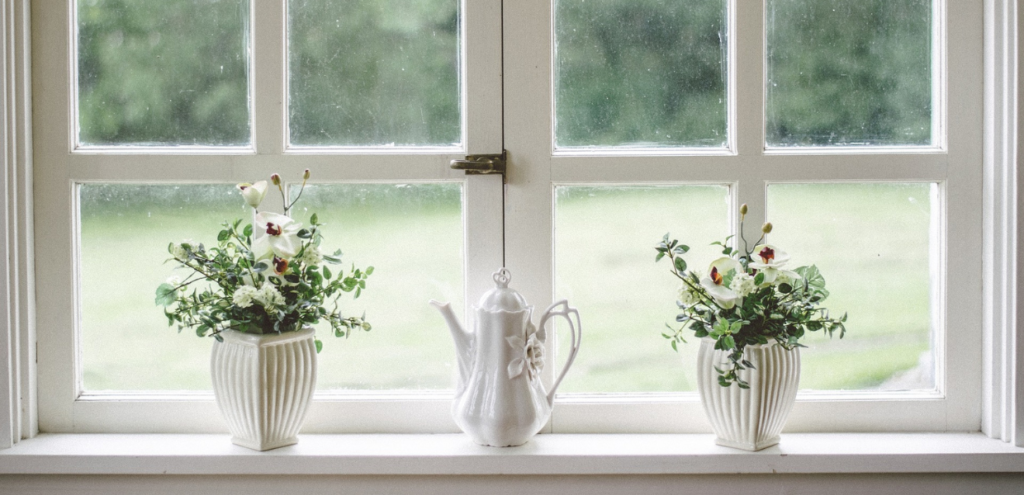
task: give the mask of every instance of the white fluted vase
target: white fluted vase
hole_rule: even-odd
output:
[[[734,384],[728,387],[720,387],[715,366],[722,367],[728,362],[728,351],[714,350],[715,340],[703,337],[698,356],[698,382],[702,405],[717,437],[716,444],[751,451],[755,451],[779,444],[780,434],[793,407],[799,386],[800,368],[800,357],[798,349],[787,350],[777,344],[749,345],[744,349],[744,359],[754,364],[754,369],[741,370],[738,374],[741,379],[749,383],[750,389],[742,389]]]
[[[216,402],[230,430],[233,443],[255,450],[262,451],[295,444],[315,389],[317,364],[313,328],[307,327],[300,330],[277,335],[252,335],[229,330],[222,332],[223,342],[214,342],[211,358],[211,372]]]

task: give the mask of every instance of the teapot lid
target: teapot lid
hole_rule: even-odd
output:
[[[478,308],[488,311],[497,311],[516,312],[524,310],[528,308],[526,301],[518,292],[508,287],[511,277],[511,273],[505,267],[500,270],[492,274],[492,278],[496,284],[495,288],[485,293],[481,298],[478,304]]]

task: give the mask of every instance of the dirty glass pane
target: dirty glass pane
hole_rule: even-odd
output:
[[[814,333],[803,342],[809,347],[802,350],[801,390],[934,390],[936,385],[935,340],[940,320],[934,314],[940,310],[938,298],[938,239],[939,210],[937,185],[925,183],[882,183],[878,184],[773,184],[768,189],[768,213],[774,227],[769,239],[776,247],[790,254],[792,266],[817,265],[831,294],[822,304],[835,316],[848,312],[847,335],[842,340]]]
[[[322,146],[452,146],[461,143],[459,0],[289,0],[289,91],[290,141],[293,145]]]
[[[80,295],[81,317],[79,339],[83,388],[88,391],[210,390],[209,356],[212,339],[201,339],[188,330],[178,333],[168,325],[161,307],[154,305],[155,289],[170,277],[187,275],[164,262],[170,257],[167,244],[190,239],[208,246],[215,245],[221,222],[230,219],[249,218],[252,209],[245,205],[233,185],[160,185],[82,184],[80,188]]]
[[[358,332],[344,340],[334,338],[326,327],[317,329],[325,347],[319,357],[318,389],[428,390],[452,388],[454,352],[446,325],[428,300],[452,301],[457,313],[462,315],[463,299],[461,184],[357,184],[309,186],[291,214],[304,223],[314,211],[324,225],[324,252],[342,248],[345,266],[376,267],[361,298],[343,297],[339,302],[347,313],[362,314],[374,325],[370,332]],[[212,246],[224,220],[251,219],[251,208],[246,206],[233,185],[158,185],[81,184],[81,348],[83,384],[86,391],[143,391],[210,390],[209,356],[212,339],[196,337],[188,328],[180,333],[168,326],[160,306],[154,305],[155,288],[172,276],[188,276],[168,262],[167,244],[190,239]]]
[[[249,61],[249,2],[245,0],[134,0],[129,2],[114,0],[79,0],[77,4],[78,40],[78,141],[83,146],[140,145],[246,145],[251,143],[248,81]]]
[[[328,336],[327,328],[318,328],[325,346],[319,357],[318,390],[441,390],[453,388],[455,376],[455,352],[448,328],[438,311],[427,302],[432,299],[452,303],[453,309],[459,316],[464,315],[462,190],[459,183],[414,184],[329,184],[308,186],[291,213],[298,220],[308,220],[310,214],[317,213],[323,228],[325,253],[339,247],[343,250],[342,263],[359,267],[374,266],[375,270],[367,282],[367,288],[358,299],[344,298],[342,303],[354,313],[364,311],[373,328],[368,332],[357,332],[343,341]]]
[[[727,2],[720,0],[606,0],[602,1],[558,0],[555,5],[555,142],[558,149],[623,147],[630,148],[669,147],[725,147],[727,139],[726,121],[727,109]]]
[[[932,0],[768,0],[767,5],[767,36],[766,141],[769,146],[871,146],[928,145],[933,144],[932,55]]]
[[[675,352],[662,336],[666,324],[675,325],[677,292],[682,283],[671,275],[666,259],[655,264],[655,247],[667,232],[692,248],[686,258],[696,267],[706,265],[720,256],[720,249],[709,245],[728,236],[728,186],[562,186],[556,188],[555,257],[555,299],[566,299],[580,311],[583,329],[581,350],[558,393],[694,391],[696,382],[696,356],[700,341],[695,338]],[[559,329],[558,349],[569,349],[568,327]],[[565,356],[563,351],[557,361],[563,363]]]

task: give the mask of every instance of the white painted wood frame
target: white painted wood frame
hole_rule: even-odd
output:
[[[1021,331],[1022,316],[1016,304],[1021,275],[1014,261],[1022,230],[1018,228],[1022,205],[1016,203],[1019,180],[1016,173],[1019,142],[1020,101],[1017,69],[1021,63],[1017,27],[1023,19],[1016,0],[984,0],[985,24],[985,209],[957,216],[981,219],[985,237],[984,298],[985,341],[982,346],[980,336],[963,351],[969,360],[984,353],[984,388],[980,369],[971,376],[962,377],[966,385],[985,391],[962,409],[978,411],[984,406],[981,422],[986,434],[1022,445],[1024,438],[1024,406],[1018,406],[1024,398],[1024,352]],[[911,178],[941,181],[949,169],[949,155],[936,166],[929,155],[882,156],[896,167],[867,164],[856,169],[848,168],[858,160],[851,156],[790,157],[760,156],[756,146],[745,154],[742,140],[735,155],[724,157],[686,157],[691,164],[679,171],[674,156],[624,159],[600,158],[585,163],[582,157],[552,157],[549,139],[527,132],[520,137],[511,128],[528,124],[538,128],[547,121],[530,122],[531,115],[550,120],[550,109],[517,108],[516,104],[540,98],[551,89],[543,82],[551,67],[531,61],[522,49],[510,54],[506,45],[507,72],[526,70],[514,79],[526,87],[509,88],[508,145],[513,159],[512,196],[543,198],[540,205],[510,202],[509,214],[523,209],[543,222],[535,229],[522,219],[510,226],[510,237],[529,228],[532,235],[550,224],[550,197],[551,182],[597,178],[603,181],[635,181],[629,172],[634,169],[654,182],[686,181],[739,176],[753,160],[759,160],[762,177],[772,180],[801,179],[807,171],[824,170],[844,180],[901,180]],[[27,29],[29,0],[3,0],[4,96],[3,114],[4,132],[2,159],[5,201],[0,202],[0,217],[7,220],[0,229],[6,256],[1,256],[0,305],[4,321],[0,331],[0,427],[0,448],[8,447],[10,442],[34,435],[32,400],[36,387],[30,378],[35,370],[32,302],[34,291],[31,281],[33,263],[32,220],[43,222],[54,217],[54,212],[31,214],[32,154],[27,153],[30,131],[28,53],[30,33]],[[31,35],[36,52],[35,82],[36,102],[67,91],[57,86],[67,83],[68,47],[53,47],[67,39],[67,16],[59,2],[32,1],[34,22]],[[587,410],[612,420],[642,409],[656,424],[654,429],[667,429],[693,415],[692,400],[639,401],[629,399],[607,400],[602,404],[586,404],[576,399],[575,404],[560,400],[558,408]],[[252,169],[243,166],[237,157],[221,156],[210,159],[217,175],[208,179],[231,182],[274,170],[297,172],[308,165],[295,156],[286,154],[273,158],[250,157]],[[506,1],[506,38],[542,54],[550,52],[549,39],[529,39],[524,33],[514,34],[513,29],[547,22],[546,1]],[[162,158],[136,158],[140,165],[127,170],[116,157],[111,161],[77,157],[80,174],[104,180],[152,180],[152,174],[159,171]],[[956,35],[949,55],[955,73],[980,73],[980,35]],[[55,156],[68,161],[65,132],[37,128],[35,141],[38,147],[35,157]],[[397,178],[402,174],[393,158],[359,157],[371,165],[355,168],[355,177],[369,180]],[[974,30],[980,22],[975,2],[950,2],[951,30],[963,24]],[[66,289],[59,284],[63,277],[40,277],[42,303],[59,299]],[[66,123],[69,105],[66,94],[54,105],[42,105],[46,110],[36,112],[36,118],[56,118]],[[509,267],[528,264],[529,247],[522,241],[510,244]],[[65,258],[51,257],[48,247],[37,250],[41,256],[39,272],[53,271],[45,265],[69,260],[68,248],[59,248]],[[67,172],[50,170],[38,178],[36,193],[52,193],[54,186],[41,183],[45,179],[59,179]],[[864,408],[874,408],[870,401],[841,401],[844,415],[855,416]],[[435,173],[420,173],[421,178],[449,177],[442,170],[448,157],[434,157],[429,168]],[[155,403],[144,401],[127,401],[123,413],[152,411]],[[529,298],[551,296],[551,285],[541,283],[523,290]],[[948,120],[957,127],[956,112],[977,113],[969,101],[950,109]],[[803,401],[797,407],[806,410],[804,415],[837,406]],[[468,69],[471,81],[475,74],[485,79],[501,77],[499,71]],[[311,165],[324,166],[355,159],[344,156],[311,161]],[[191,160],[168,158],[183,170],[182,177],[200,168],[184,163]],[[757,15],[738,13],[737,24],[754,25]],[[53,333],[53,316],[47,316],[39,324],[41,332]],[[501,29],[493,24],[495,14],[500,17],[500,5],[484,16],[493,22],[479,29]],[[352,413],[373,413],[374,404],[343,411],[349,419]],[[208,403],[191,403],[191,413],[211,413]],[[980,227],[961,239],[963,244],[977,243]],[[981,317],[958,320],[964,328],[981,325]],[[525,190],[526,180],[542,180],[541,190]],[[12,306],[17,296],[17,313],[22,316],[17,325],[11,323]],[[54,355],[40,358],[40,369],[50,369]],[[975,287],[982,283],[976,275],[959,281]],[[758,49],[742,49],[740,57],[758,57]],[[178,412],[186,408],[160,401],[155,404]],[[10,258],[12,238],[21,249],[17,258]],[[476,149],[472,136],[468,139],[471,152],[489,152],[493,149]],[[976,81],[966,86],[974,94],[980,94],[980,85]],[[12,141],[22,145],[23,153],[12,155]],[[911,399],[904,412],[912,414],[919,409]],[[540,148],[515,150],[513,146],[533,143]],[[533,250],[542,254],[551,241],[541,239],[541,246]],[[20,279],[11,279],[12,267],[22,268]],[[541,264],[536,272],[550,274],[552,267]],[[869,413],[864,426],[877,419],[877,413]],[[378,165],[378,175],[358,171],[372,168]],[[366,421],[354,429],[371,428],[373,421]],[[967,62],[956,66],[953,61],[967,55]],[[70,407],[60,405],[58,415],[68,413]],[[176,176],[159,176],[157,180],[175,180]],[[127,424],[126,430],[142,430],[136,425]],[[12,188],[19,193],[17,201],[10,196]],[[493,42],[488,54],[496,61]],[[12,54],[21,54],[20,62],[12,61]],[[934,423],[934,416],[924,416],[927,423]],[[975,179],[976,189],[981,189],[980,179]],[[951,90],[960,84],[950,80]],[[51,231],[41,238],[53,239]],[[46,81],[39,76],[57,76]],[[67,392],[46,390],[44,394]],[[48,140],[58,134],[57,142]],[[46,36],[57,36],[43,42]],[[2,432],[11,431],[9,438]]]
[[[984,369],[982,431],[991,436],[1024,447],[1024,314],[1024,305],[1019,304],[1024,278],[1024,264],[1017,262],[1022,244],[1024,206],[1019,201],[1024,176],[1018,173],[1024,141],[1020,139],[1023,96],[1018,73],[1024,58],[1020,45],[1019,27],[1024,15],[1017,0],[985,0],[985,122],[984,241],[984,353],[982,359]]]
[[[502,149],[501,62],[501,0],[462,0],[460,84],[463,88],[462,145],[445,148],[403,148],[395,149],[339,148],[315,149],[288,146],[287,138],[286,0],[250,1],[250,41],[253,45],[250,81],[254,135],[253,145],[226,149],[209,147],[145,148],[83,148],[76,145],[74,1],[32,1],[35,95],[36,226],[39,240],[37,274],[40,286],[50,288],[38,294],[39,305],[48,309],[39,313],[39,425],[45,432],[221,432],[224,428],[211,395],[86,395],[81,393],[75,364],[81,352],[75,347],[78,321],[75,184],[88,182],[189,183],[236,183],[278,172],[284,177],[299,177],[306,168],[315,170],[317,182],[379,182],[454,181],[463,183],[466,294],[479,294],[490,282],[490,274],[502,264],[502,182],[500,176],[468,176],[449,168],[449,161],[471,153],[500,153]],[[318,394],[305,423],[304,432],[371,432],[458,431],[449,415],[450,397],[446,394],[334,394]]]
[[[935,350],[941,371],[937,393],[909,394],[894,393],[800,394],[786,431],[978,431],[981,412],[981,299],[982,69],[983,1],[933,1],[935,45],[933,52],[936,129],[945,129],[928,148],[824,149],[766,149],[764,142],[764,1],[728,0],[729,21],[729,146],[720,152],[660,151],[653,153],[622,151],[584,153],[554,150],[552,130],[554,112],[552,98],[553,2],[546,0],[519,0],[505,3],[505,145],[513,154],[506,193],[506,263],[527,284],[521,288],[528,301],[545,301],[553,298],[553,191],[558,184],[653,184],[716,183],[730,186],[733,212],[742,202],[751,205],[746,224],[756,230],[764,221],[767,185],[788,182],[930,182],[940,186],[939,247],[944,276],[937,280],[940,298],[939,339]],[[559,394],[550,432],[701,432],[710,431],[695,394]]]
[[[20,0],[6,0],[0,6],[0,47],[0,67],[3,98],[0,102],[1,127],[0,136],[0,237],[0,449],[11,447],[20,440],[35,435],[36,427],[34,367],[34,315],[32,195],[31,108],[30,52],[27,41],[29,31],[28,2]]]

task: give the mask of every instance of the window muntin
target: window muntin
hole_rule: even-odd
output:
[[[186,1],[140,0],[125,3],[108,0],[77,0],[77,127],[76,143],[83,147],[136,146],[247,146],[252,142],[249,82],[249,5],[246,0]]]
[[[460,2],[456,0],[435,0],[418,2],[367,0],[332,1],[328,0],[289,0],[288,5],[289,35],[289,116],[290,144],[298,146],[328,146],[453,147],[463,144],[460,88]]]
[[[559,0],[554,2],[555,46],[554,90],[555,108],[554,146],[560,150],[606,148],[724,148],[727,144],[727,96],[728,2],[721,0],[693,0],[685,2],[620,0],[588,3],[583,0]]]

